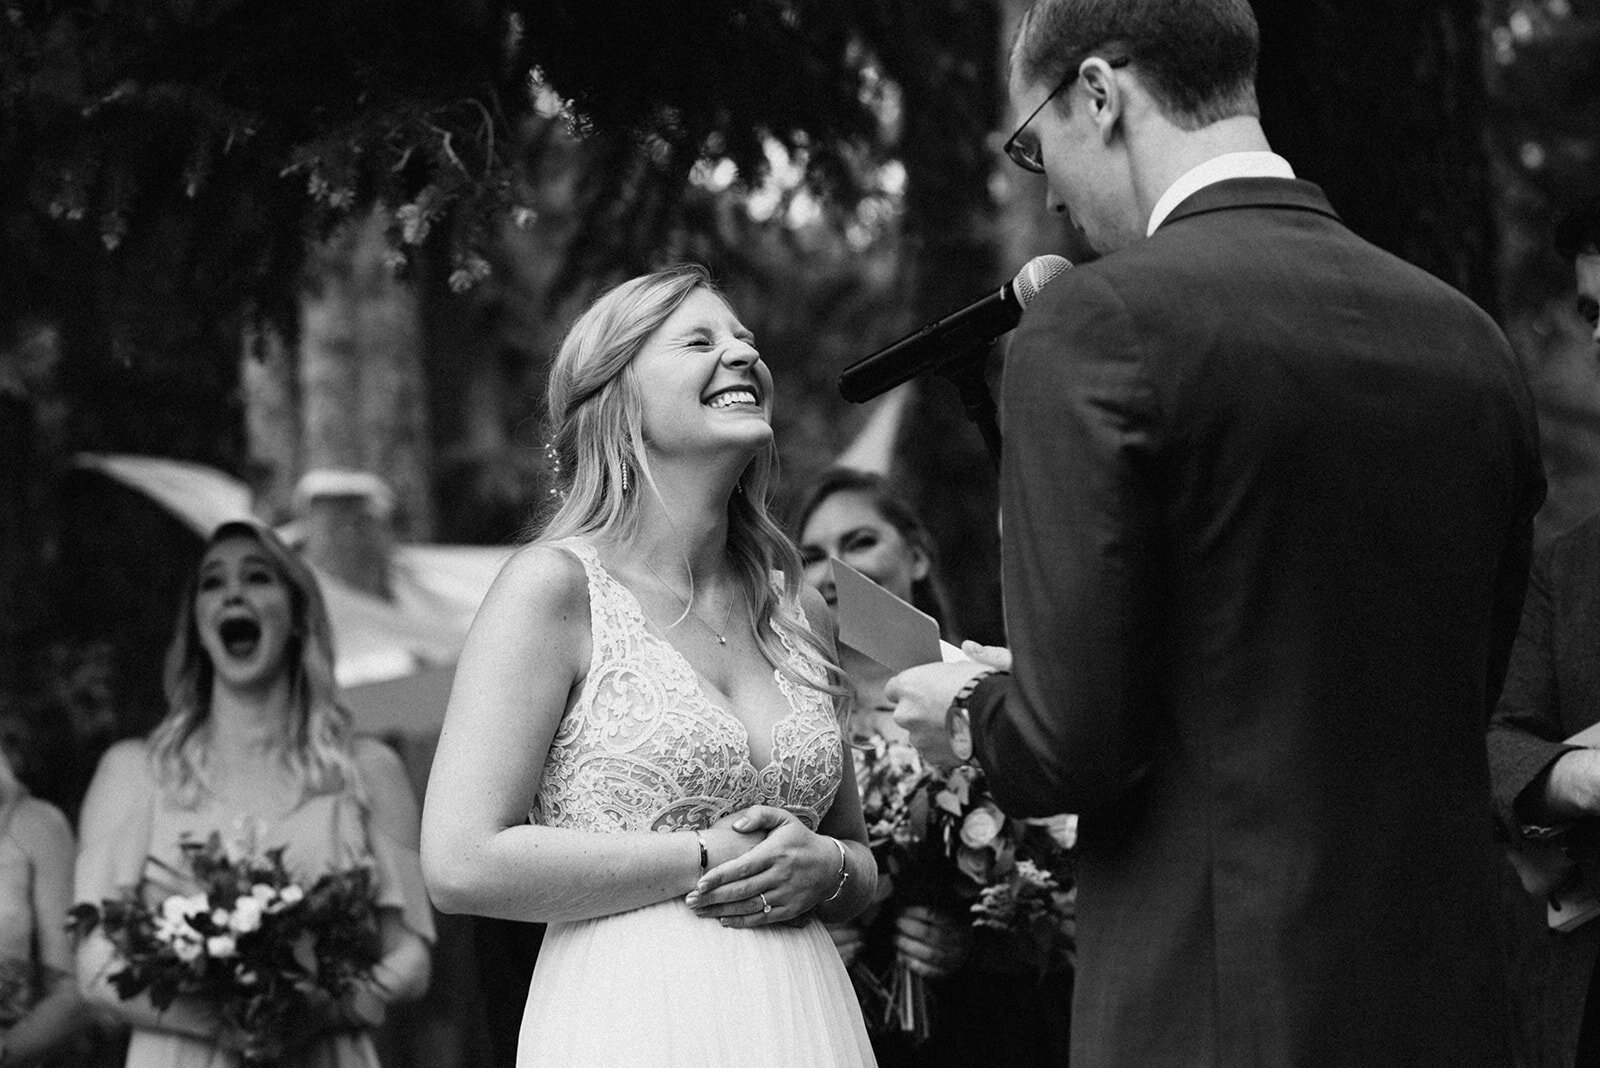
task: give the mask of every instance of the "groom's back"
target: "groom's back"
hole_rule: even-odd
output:
[[[1325,213],[1255,205],[1222,189],[1215,210],[1175,217],[1155,237],[1095,265],[1142,330],[1143,366],[1161,419],[1160,444],[1147,474],[1160,489],[1165,575],[1151,773],[1139,789],[1084,828],[1082,980],[1074,1023],[1087,1064],[1502,1064],[1500,966],[1493,939],[1485,723],[1517,620],[1529,517],[1541,491],[1532,409],[1511,352],[1489,318],[1445,285],[1356,238]]]

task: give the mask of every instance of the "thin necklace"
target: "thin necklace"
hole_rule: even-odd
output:
[[[647,559],[641,554],[641,559],[658,583],[682,603],[689,614],[693,616],[715,636],[720,645],[727,645],[726,634],[735,602],[738,598],[730,598],[728,609],[720,629],[713,627],[694,608],[690,601],[684,597],[665,581]]]

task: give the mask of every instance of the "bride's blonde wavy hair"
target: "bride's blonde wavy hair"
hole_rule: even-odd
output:
[[[282,757],[306,795],[350,791],[360,799],[363,794],[353,758],[352,715],[337,699],[332,628],[318,582],[309,567],[264,524],[234,521],[221,525],[206,542],[204,552],[225,539],[241,537],[255,541],[291,595],[291,634],[283,655],[283,670],[290,673],[289,704],[282,743]],[[185,586],[173,640],[166,658],[164,680],[169,712],[147,739],[147,751],[157,782],[177,804],[193,809],[212,789],[208,766],[209,722],[214,666],[201,642],[194,609],[200,570],[198,563]]]
[[[569,538],[632,540],[638,533],[643,492],[658,493],[643,437],[643,404],[632,362],[646,342],[696,288],[721,296],[705,267],[687,263],[624,282],[598,298],[569,329],[550,370],[547,392],[548,447],[554,481],[553,504],[535,524],[531,541],[541,545]],[[843,675],[821,639],[807,626],[785,625],[771,579],[775,572],[782,575],[782,601],[797,605],[801,591],[801,562],[796,548],[770,514],[770,497],[779,462],[776,447],[770,440],[746,467],[728,504],[728,554],[750,610],[750,623],[763,656],[790,680],[826,693],[842,712],[849,693]],[[789,667],[777,627],[805,646],[825,669],[822,680],[806,678]]]

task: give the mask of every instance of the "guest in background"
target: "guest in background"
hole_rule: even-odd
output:
[[[1565,745],[1564,739],[1600,721],[1600,514],[1547,542],[1534,557],[1525,605],[1504,688],[1489,731],[1488,746],[1497,817],[1514,848],[1513,859],[1537,913],[1535,943],[1520,948],[1513,998],[1524,1055],[1540,1065],[1600,1065],[1600,920],[1592,920],[1569,932],[1544,934],[1545,898],[1569,885],[1600,886],[1600,750]],[[1574,265],[1578,314],[1585,321],[1600,358],[1600,201],[1599,197],[1558,225],[1555,246]]]
[[[286,866],[301,882],[355,864],[372,865],[384,953],[371,978],[358,983],[349,997],[297,1022],[286,1063],[307,1068],[375,1068],[377,1061],[369,1032],[382,1022],[388,1003],[420,997],[428,984],[434,927],[419,868],[417,804],[402,763],[390,748],[352,735],[350,714],[336,698],[330,623],[314,575],[266,526],[230,521],[212,535],[182,601],[166,668],[167,715],[147,740],[117,743],[102,758],[83,805],[76,895],[93,904],[138,887],[154,903],[188,888],[173,881],[185,869],[178,843],[186,836],[202,841],[216,831],[226,840],[253,840],[260,851],[284,845]],[[158,1011],[144,994],[122,1001],[107,979],[119,964],[112,946],[98,930],[81,941],[77,951],[78,981],[88,995],[120,1010],[133,1027],[127,1062],[133,1068],[238,1065],[246,1039],[226,1028],[208,1002],[187,996]]]
[[[856,975],[865,969],[871,983],[858,982],[879,1065],[932,1066],[1003,1062],[1016,1068],[1063,1064],[1067,1056],[1071,972],[1061,967],[1041,975],[1032,961],[1022,959],[1005,936],[974,928],[969,914],[910,900],[882,871],[875,908],[853,921],[829,926],[841,956]],[[793,519],[806,579],[832,608],[838,603],[829,561],[835,557],[938,621],[945,640],[954,638],[934,544],[920,517],[883,475],[836,467],[823,473],[802,492]],[[842,643],[839,660],[855,692],[848,733],[856,752],[874,737],[904,742],[907,733],[895,724],[882,687],[892,672]],[[881,998],[872,983],[883,986],[896,956],[933,984],[932,1035],[917,1046],[906,1033],[883,1025]]]
[[[92,1042],[90,1016],[72,980],[72,955],[64,920],[72,901],[73,835],[65,816],[55,807],[32,796],[15,773],[9,745],[0,754],[0,1066],[80,1064]]]

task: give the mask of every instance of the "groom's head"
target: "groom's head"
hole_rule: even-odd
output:
[[[1006,152],[1019,166],[1046,175],[1050,209],[1068,212],[1098,250],[1109,251],[1141,236],[1147,205],[1134,192],[1144,168],[1136,157],[1143,135],[1158,129],[1165,142],[1231,119],[1258,117],[1254,84],[1259,34],[1248,0],[1038,0],[1021,21],[1010,55],[1010,100],[1021,125],[1006,145]]]

